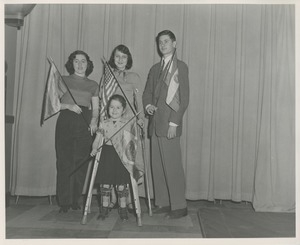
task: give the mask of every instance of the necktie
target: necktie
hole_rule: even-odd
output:
[[[164,67],[165,63],[165,61],[163,58],[162,62],[159,74],[159,78],[160,78],[163,72]]]

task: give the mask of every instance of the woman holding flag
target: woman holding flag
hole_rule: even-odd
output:
[[[100,120],[106,118],[106,104],[108,100],[107,95],[109,89],[110,95],[114,94],[118,94],[123,96],[126,100],[127,104],[124,114],[124,119],[128,120],[133,117],[136,113],[141,111],[137,117],[137,123],[140,127],[144,127],[144,117],[142,101],[142,93],[143,89],[141,81],[139,76],[136,72],[128,71],[132,68],[133,61],[131,53],[128,47],[122,44],[120,44],[113,49],[111,56],[105,67],[107,72],[105,72],[101,80],[100,90],[101,106]],[[111,193],[112,195],[111,202],[109,205],[110,210],[116,207],[116,195],[113,189]],[[128,201],[127,199],[129,212],[132,212],[132,203],[130,194],[129,192]],[[110,76],[116,80],[114,85],[110,83],[106,81]],[[137,157],[142,158],[142,154],[143,153],[139,152]],[[105,84],[111,84],[106,90],[105,89]],[[109,64],[110,68],[107,67]],[[107,74],[112,73],[114,74]]]
[[[60,208],[59,212],[67,213],[69,209],[76,210],[80,209],[79,200],[81,196],[84,182],[86,174],[87,164],[85,164],[70,175],[85,159],[88,161],[93,140],[92,136],[97,129],[98,118],[99,114],[99,88],[98,83],[87,78],[92,72],[94,66],[87,53],[79,50],[71,53],[65,66],[70,76],[61,76],[64,86],[64,93],[60,99],[61,105],[60,110],[60,114],[57,120],[56,128],[55,143],[57,159],[57,197]]]
[[[139,75],[133,71],[129,71],[133,65],[133,61],[131,53],[127,46],[121,44],[114,48],[108,63],[111,68],[115,78],[116,78],[119,86],[116,87],[114,94],[119,94],[126,97],[129,100],[126,102],[131,104],[126,108],[125,117],[128,119],[134,115],[133,106],[136,113],[143,108],[142,101],[142,93],[143,89],[141,81]],[[144,117],[140,112],[139,116],[138,124],[143,128],[144,122]]]

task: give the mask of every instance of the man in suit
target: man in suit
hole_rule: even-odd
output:
[[[185,63],[177,59],[176,54],[176,38],[173,32],[165,30],[157,34],[156,41],[162,58],[160,63],[155,64],[150,70],[148,76],[147,81],[143,95],[143,104],[149,117],[149,135],[151,138],[151,157],[156,209],[152,213],[166,213],[166,218],[171,219],[181,218],[187,215],[187,205],[185,197],[185,179],[181,156],[180,139],[182,132],[182,119],[189,102],[189,87],[188,68]]]

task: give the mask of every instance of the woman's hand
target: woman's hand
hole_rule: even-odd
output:
[[[143,118],[139,118],[137,121],[137,123],[142,129],[144,126],[144,119]]]
[[[96,132],[97,128],[97,119],[96,118],[92,118],[91,122],[89,126],[91,135],[92,135]]]
[[[95,156],[97,152],[97,149],[95,148],[93,148],[90,154],[91,156]]]
[[[68,105],[67,108],[68,109],[71,111],[76,112],[74,113],[81,114],[82,113],[82,109],[77,105],[73,104],[75,105]]]

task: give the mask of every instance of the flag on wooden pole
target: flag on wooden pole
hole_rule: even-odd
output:
[[[101,98],[100,111],[100,116],[101,120],[105,118],[106,118],[106,110],[107,104],[110,98],[115,92],[118,86],[118,83],[114,75],[113,75],[111,70],[108,66],[107,62],[104,62],[104,76],[102,84]]]
[[[167,83],[168,88],[166,100],[166,102],[170,107],[172,109],[177,112],[179,109],[180,105],[179,86],[178,75],[177,58],[176,53],[176,49],[175,49],[170,65],[173,68],[169,69],[168,68],[168,73],[166,78],[165,81],[166,85]]]
[[[43,104],[41,118],[41,126],[43,125],[44,121],[51,117],[60,111],[61,107],[60,99],[62,96],[67,90],[66,86],[63,81],[61,76],[54,63],[51,59],[48,59],[50,63],[50,67],[47,81],[44,94],[43,100]]]

